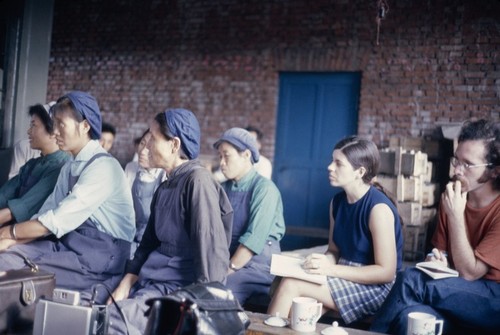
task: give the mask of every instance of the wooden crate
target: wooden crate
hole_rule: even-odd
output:
[[[393,148],[394,149],[398,147],[402,147],[406,150],[413,150],[418,151],[422,150],[423,144],[423,139],[419,137],[391,137],[389,140],[389,148]]]
[[[423,183],[422,186],[422,206],[427,207],[429,207],[434,205],[438,202],[439,198],[439,184],[435,183]]]
[[[410,225],[422,225],[422,205],[418,202],[398,202],[398,211],[402,219],[405,226]]]
[[[389,148],[393,149],[401,146],[404,150],[409,151],[413,150],[416,151],[421,151],[427,154],[429,158],[435,159],[440,158],[442,149],[442,144],[437,140],[424,139],[420,137],[391,137],[389,140]]]
[[[391,176],[381,175],[376,176],[376,180],[385,190],[396,198],[397,198],[397,177]]]
[[[432,182],[435,175],[435,166],[433,162],[431,161],[427,161],[426,166],[426,171],[424,175],[423,174],[424,180],[424,182],[428,182],[428,183]]]
[[[427,225],[420,225],[416,226],[410,225],[406,225],[403,227],[404,245],[403,249],[404,253],[404,260],[409,261],[419,261],[424,259],[425,255]]]
[[[405,177],[401,175],[398,175],[397,180],[397,200],[401,202],[409,201],[412,202],[420,202],[422,198],[422,192],[423,178],[419,177]]]
[[[389,175],[397,175],[396,162],[396,151],[392,150],[384,149],[379,151],[380,156],[380,160],[379,173]]]
[[[383,149],[379,151],[380,157],[380,162],[379,173],[389,175],[397,175],[402,174],[406,176],[418,176],[428,174],[428,163],[427,154],[420,151],[407,151],[400,147],[397,148]]]
[[[437,214],[437,208],[433,207],[434,208],[426,207],[422,207],[421,218],[421,222],[425,225],[429,226],[429,223],[434,220]]]
[[[402,174],[406,176],[419,176],[427,174],[427,154],[420,151],[402,151],[400,158],[401,160],[398,174]]]
[[[406,177],[399,175],[395,177],[391,176],[380,175],[377,176],[377,180],[388,192],[392,194],[396,197],[397,201],[402,202],[408,201],[413,202],[420,202],[422,197],[422,191],[423,177]]]

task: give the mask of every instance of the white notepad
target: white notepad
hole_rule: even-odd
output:
[[[300,258],[276,254],[272,255],[272,256],[271,264],[270,273],[277,276],[286,277],[290,277],[299,279],[307,281],[318,284],[327,284],[327,275],[312,274],[308,273],[302,268],[303,258]]]
[[[421,262],[416,264],[416,268],[422,271],[430,276],[434,279],[439,279],[453,277],[458,277],[459,273],[455,270],[448,267],[438,262],[427,261],[429,262]]]

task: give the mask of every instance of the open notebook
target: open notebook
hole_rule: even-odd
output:
[[[325,275],[313,274],[308,273],[302,268],[303,258],[300,258],[276,254],[272,255],[270,273],[277,276],[286,277],[290,277],[299,279],[307,281],[318,284],[327,284],[327,278]]]
[[[416,268],[422,271],[430,276],[434,279],[439,279],[453,277],[458,277],[459,273],[455,270],[448,267],[438,262],[427,261],[429,262],[421,262],[416,264]]]

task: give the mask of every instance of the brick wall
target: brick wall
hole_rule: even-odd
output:
[[[198,115],[203,131],[202,154],[213,154],[212,144],[224,129],[235,126],[257,125],[265,132],[263,154],[273,158],[279,71],[362,71],[358,133],[382,145],[387,144],[389,136],[422,136],[435,134],[437,124],[444,122],[457,122],[473,116],[499,119],[500,83],[500,2],[488,0],[462,1],[454,0],[412,1],[408,0],[388,1],[390,8],[380,27],[379,45],[376,44],[376,1],[358,0],[204,0],[180,0],[176,1],[144,0],[70,1],[56,0],[49,76],[48,99],[54,99],[72,89],[87,90],[98,98],[105,120],[117,126],[118,135],[112,152],[123,164],[133,156],[133,139],[143,132],[154,115],[168,107],[183,107],[191,109]]]

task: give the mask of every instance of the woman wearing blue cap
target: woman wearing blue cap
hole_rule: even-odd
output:
[[[230,255],[231,259],[228,270],[227,285],[242,305],[253,294],[267,294],[274,277],[270,273],[271,254],[280,253],[280,242],[285,232],[285,227],[283,213],[283,207],[280,192],[272,181],[262,176],[255,170],[254,165],[259,159],[259,153],[256,140],[247,130],[240,128],[232,128],[223,133],[222,137],[213,145],[219,151],[221,171],[227,179],[222,185],[228,196],[234,211],[234,215],[230,248]]]
[[[0,250],[8,248],[19,251],[30,258],[42,268],[55,273],[58,287],[74,290],[90,292],[92,285],[103,282],[111,288],[117,285],[129,255],[131,242],[135,232],[134,214],[130,190],[119,162],[104,151],[98,141],[101,131],[101,114],[95,98],[85,92],[73,91],[60,98],[51,110],[54,123],[56,139],[59,148],[70,153],[74,157],[63,166],[54,189],[34,218],[15,225],[10,229],[0,228]],[[4,270],[23,267],[24,263],[22,259],[9,253],[0,254],[0,269]],[[52,235],[46,239],[40,238],[48,235]]]
[[[145,301],[150,298],[163,296],[178,288],[195,282],[224,281],[229,263],[228,247],[232,220],[232,209],[226,195],[207,169],[203,167],[197,158],[200,147],[200,128],[196,118],[192,112],[184,109],[170,109],[162,113],[157,114],[150,127],[151,137],[147,145],[150,155],[150,166],[165,169],[168,179],[159,186],[152,201],[151,214],[145,232],[132,260],[128,262],[124,276],[120,284],[113,294],[128,322],[130,334],[144,334],[148,318],[144,315],[148,308]],[[127,327],[115,306],[110,305],[110,334],[127,334]]]

